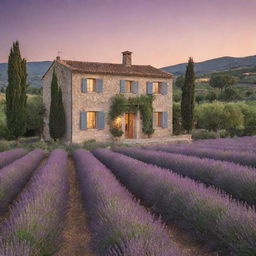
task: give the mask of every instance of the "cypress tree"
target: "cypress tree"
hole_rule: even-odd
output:
[[[193,127],[194,106],[194,98],[195,84],[194,63],[192,58],[190,56],[186,70],[185,80],[184,85],[182,88],[182,97],[181,106],[182,124],[183,128],[189,133],[190,133]]]
[[[26,95],[27,85],[26,61],[23,57],[22,59],[19,47],[19,41],[15,41],[11,49],[8,61],[8,85],[6,89],[6,111],[7,127],[10,135],[15,138],[18,142],[20,136],[24,135],[26,128],[26,105],[27,97]]]
[[[65,114],[63,105],[62,100],[62,92],[60,87],[59,89],[57,77],[55,70],[54,69],[53,73],[51,85],[51,102],[50,106],[49,125],[49,129],[50,135],[54,140],[55,141],[63,137],[65,132]]]
[[[59,130],[58,128],[59,134],[59,138],[62,138],[64,136],[66,129],[66,122],[64,108],[62,98],[62,92],[61,88],[59,88],[58,99],[58,122]]]

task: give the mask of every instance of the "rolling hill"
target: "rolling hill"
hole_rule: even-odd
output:
[[[195,63],[195,70],[198,75],[202,74],[215,72],[228,70],[247,67],[249,68],[256,67],[256,55],[252,56],[238,58],[234,57],[225,57],[217,58],[201,62]],[[51,61],[41,61],[37,62],[27,62],[28,82],[33,87],[40,88],[42,86],[41,77],[46,71],[52,63]],[[175,75],[179,75],[185,73],[185,68],[186,70],[187,63],[183,63],[181,64],[174,65],[161,68],[162,70],[173,73]],[[0,63],[0,88],[7,86],[7,63]]]
[[[38,62],[29,62],[27,63],[28,83],[33,87],[35,87],[40,88],[42,85],[41,79],[43,74],[45,73],[51,64],[53,62],[49,61],[42,61]],[[8,80],[7,71],[7,63],[0,63],[0,88],[2,87],[6,87],[7,85],[7,78]]]
[[[197,74],[213,73],[214,72],[222,71],[239,68],[246,67],[252,67],[256,66],[256,55],[252,56],[244,57],[222,57],[209,60],[195,63],[195,70]],[[165,67],[161,68],[163,70],[174,74],[175,75],[179,75],[184,74],[186,69],[187,63],[181,63],[183,64],[179,64]]]

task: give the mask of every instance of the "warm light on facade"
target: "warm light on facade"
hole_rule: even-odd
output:
[[[118,129],[122,128],[122,118],[123,117],[119,116],[113,121],[113,127],[118,128]]]

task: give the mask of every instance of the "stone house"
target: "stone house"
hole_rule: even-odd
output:
[[[148,65],[132,65],[132,53],[126,50],[123,54],[122,64],[118,64],[64,60],[57,57],[43,77],[43,100],[46,111],[44,122],[44,139],[50,140],[49,131],[50,91],[53,69],[56,72],[59,86],[62,88],[63,101],[66,117],[66,133],[63,140],[67,142],[80,143],[90,139],[94,139],[98,141],[104,141],[111,140],[113,137],[110,131],[108,119],[108,112],[111,105],[111,101],[112,97],[120,93],[128,97],[144,94],[151,94],[155,95],[153,103],[154,112],[153,117],[154,122],[153,126],[155,131],[151,137],[164,137],[172,135],[172,93],[173,81],[172,74],[166,72]],[[142,132],[142,121],[139,111],[136,113],[125,113],[114,121],[124,132],[121,139],[125,139],[132,138],[137,139],[146,137]]]

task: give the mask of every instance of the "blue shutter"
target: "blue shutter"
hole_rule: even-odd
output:
[[[87,112],[85,112],[81,111],[80,114],[80,129],[82,130],[86,130],[87,128]]]
[[[87,93],[87,79],[86,78],[82,78],[81,89],[81,90],[83,93]]]
[[[131,85],[131,91],[132,93],[137,94],[138,92],[138,82],[137,81],[133,81]]]
[[[105,113],[100,111],[98,112],[97,113],[97,124],[96,122],[97,126],[98,127],[96,128],[101,130],[105,128]]]
[[[162,115],[162,128],[168,128],[168,112],[163,112]]]
[[[126,89],[125,91],[125,80],[120,80],[120,93],[125,93]]]
[[[166,82],[162,82],[160,85],[160,93],[163,95],[167,95],[168,90],[166,89],[168,89],[167,84]]]
[[[151,82],[147,82],[147,94],[153,94],[153,83]]]
[[[103,80],[101,79],[96,79],[96,92],[102,92],[103,90]]]

